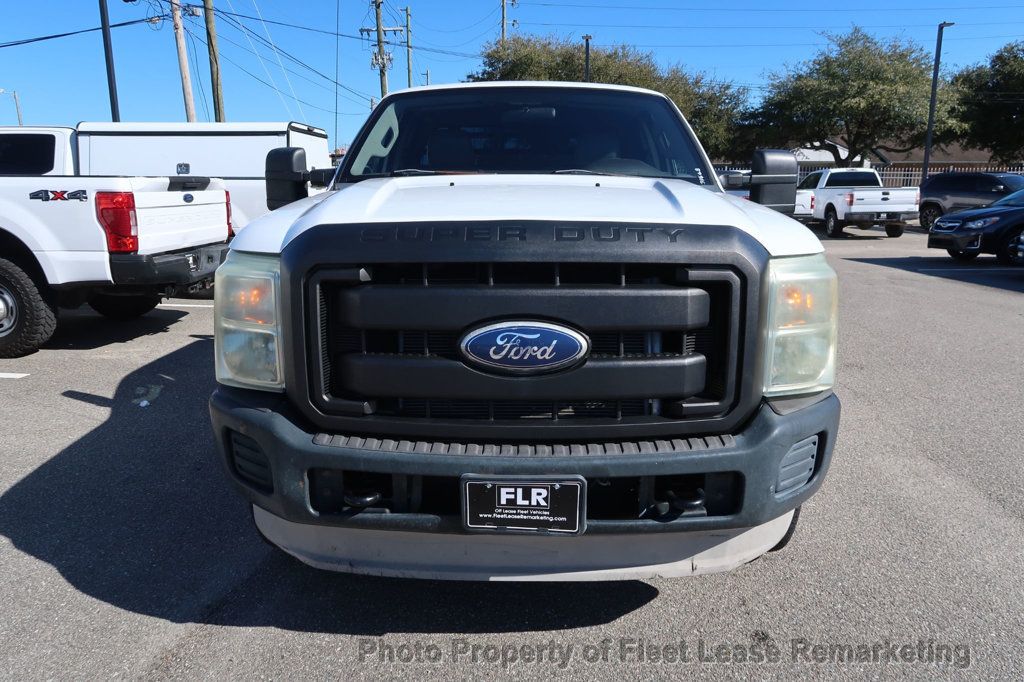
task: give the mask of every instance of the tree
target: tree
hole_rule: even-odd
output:
[[[828,150],[838,166],[849,166],[855,158],[877,149],[893,152],[907,152],[922,145],[926,134],[931,84],[932,56],[919,46],[896,39],[884,41],[869,35],[858,27],[843,35],[827,35],[830,44],[811,59],[771,78],[765,98],[748,119],[756,143],[777,146],[799,145],[807,148]],[[950,112],[954,101],[948,88],[943,86],[936,113],[936,139],[941,142],[955,133],[957,125]]]
[[[964,142],[973,147],[990,150],[995,160],[1005,163],[1020,162],[1024,157],[1024,42],[1015,42],[1006,45],[990,57],[989,63],[962,70],[954,79],[959,87],[959,115],[964,124]]]
[[[679,65],[663,68],[658,65],[653,54],[624,45],[611,48],[591,47],[591,80],[595,82],[628,85],[656,90],[665,94],[673,100],[693,126],[709,155],[713,158],[735,160],[735,140],[741,115],[747,99],[747,90],[730,83],[713,81],[703,74],[689,74]],[[582,81],[584,71],[584,49],[580,43],[560,37],[510,36],[504,43],[491,43],[484,52],[482,69],[468,76],[469,81],[529,80]]]

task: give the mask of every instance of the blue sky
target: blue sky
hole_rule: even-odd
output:
[[[509,1],[510,32],[563,35],[578,38],[589,31],[598,45],[629,43],[654,52],[659,60],[751,86],[756,94],[769,72],[808,58],[823,42],[822,31],[842,31],[857,23],[875,35],[896,36],[933,49],[937,22],[958,22],[946,31],[942,62],[951,68],[981,61],[1006,42],[1024,38],[1024,0],[931,0],[866,0],[777,2],[769,0],[520,0],[514,8]],[[218,10],[317,29],[312,32],[236,16],[236,21],[322,74],[318,74],[267,47],[224,16],[218,18],[226,112],[229,120],[300,120],[325,128],[334,137],[335,38],[336,0],[214,0]],[[0,88],[18,91],[27,124],[73,125],[81,120],[110,120],[100,32],[0,49]],[[499,35],[500,0],[388,0],[385,4],[385,24],[404,24],[404,6],[412,8],[414,83],[422,85],[427,68],[433,83],[460,81],[479,66],[480,47]],[[155,27],[144,23],[112,30],[122,120],[179,121],[185,118],[172,28],[168,19]],[[94,0],[50,0],[31,2],[3,1],[0,42],[99,26],[98,7]],[[339,81],[345,86],[339,100],[338,141],[345,145],[369,111],[369,96],[379,94],[378,74],[370,69],[371,48],[367,40],[340,38]],[[198,119],[213,119],[202,18],[187,18],[192,74]],[[341,0],[340,33],[358,37],[358,28],[372,26],[373,14],[369,0]],[[108,0],[112,23],[154,16],[167,0]],[[392,90],[406,85],[405,47],[393,46],[394,67],[389,73]],[[17,123],[12,98],[0,94],[0,125]]]

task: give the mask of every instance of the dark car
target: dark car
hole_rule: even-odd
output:
[[[987,206],[1000,199],[1024,188],[1024,176],[1012,173],[976,173],[952,172],[932,175],[921,185],[920,208],[919,218],[921,227],[928,229],[937,218],[948,213]]]
[[[957,212],[938,218],[932,225],[928,240],[928,247],[946,249],[950,256],[958,260],[972,260],[982,253],[995,254],[1002,264],[1018,264],[1022,262],[1017,249],[1024,226],[1024,191],[1018,191],[999,200],[987,207]]]

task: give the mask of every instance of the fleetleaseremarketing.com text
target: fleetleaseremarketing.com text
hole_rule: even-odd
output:
[[[715,642],[702,639],[665,641],[640,638],[604,639],[592,642],[562,641],[552,639],[534,642],[496,643],[457,638],[442,642],[413,640],[392,641],[381,638],[361,638],[358,643],[358,659],[359,663],[436,664],[470,664],[502,667],[506,669],[523,665],[550,665],[563,669],[578,663],[618,663],[656,665],[833,664],[837,665],[880,664],[941,666],[965,669],[971,665],[970,645],[939,642],[934,640],[899,641],[885,638],[868,642],[817,642],[804,638],[794,638],[787,641]]]

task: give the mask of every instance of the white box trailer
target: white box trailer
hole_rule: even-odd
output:
[[[77,126],[79,165],[80,175],[179,176],[191,175],[221,178],[231,193],[233,226],[237,232],[252,220],[267,213],[264,171],[266,155],[272,149],[285,146],[304,148],[309,168],[331,168],[327,133],[322,129],[296,122],[171,123],[159,122],[132,123],[83,122]],[[324,190],[311,189],[311,193]]]

